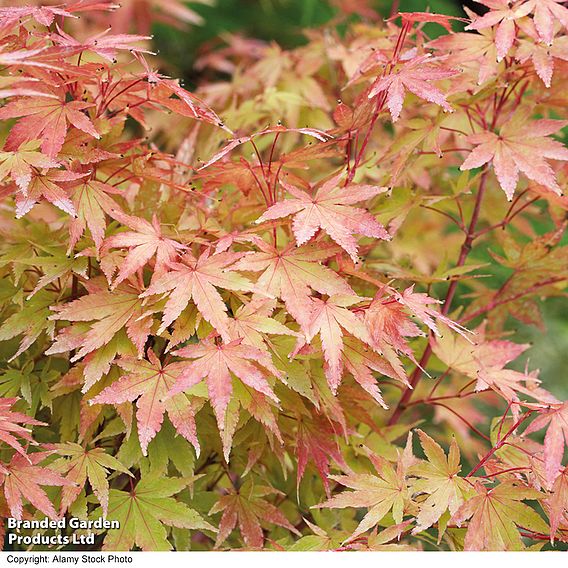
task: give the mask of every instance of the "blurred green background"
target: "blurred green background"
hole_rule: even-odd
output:
[[[220,45],[219,36],[226,33],[237,33],[247,37],[274,41],[286,49],[301,45],[306,42],[303,30],[322,26],[335,18],[339,11],[335,0],[210,0],[211,5],[188,2],[191,9],[200,14],[204,21],[203,25],[181,30],[159,24],[154,25],[155,45],[159,52],[164,71],[173,76],[183,77],[188,88],[194,87],[199,81],[199,74],[194,68],[195,61],[200,54],[215,45]],[[565,373],[568,368],[568,299],[558,298],[546,302],[542,307],[546,331],[523,325],[511,318],[509,330],[514,331],[514,341],[533,343],[533,347],[517,364],[521,369],[528,358],[530,369],[539,368],[544,385],[559,398],[568,399],[568,381]],[[398,11],[429,11],[458,16],[466,16],[462,4],[481,14],[487,9],[473,0],[399,0]],[[390,14],[393,6],[392,0],[368,0],[367,5],[387,18]],[[536,232],[542,234],[553,228],[543,215],[542,226],[535,227]],[[434,25],[427,30],[430,36],[445,32],[440,26]],[[487,252],[481,252],[480,262],[492,262]],[[497,283],[504,276],[496,273],[493,277]]]
[[[162,58],[191,84],[198,79],[193,67],[196,57],[203,45],[214,40],[224,33],[239,33],[245,36],[276,42],[283,47],[288,48],[297,46],[306,42],[301,29],[321,26],[335,17],[339,12],[335,2],[327,0],[211,0],[211,5],[188,2],[191,9],[201,15],[204,20],[203,26],[194,26],[185,31],[177,30],[169,26],[157,24],[154,29],[156,46]],[[399,0],[399,11],[429,11],[461,16],[465,15],[461,6],[465,3],[471,8],[484,8],[473,1],[449,0]],[[368,6],[387,17],[390,15],[393,4],[391,0],[369,0]],[[432,31],[440,34],[439,26],[433,26]]]

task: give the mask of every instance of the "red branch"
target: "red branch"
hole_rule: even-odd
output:
[[[482,174],[473,212],[467,231],[465,239],[460,250],[460,254],[456,266],[460,267],[464,265],[471,250],[475,235],[476,226],[480,215],[482,202],[486,189],[489,171],[490,170],[486,167]],[[420,361],[410,378],[409,382],[412,388],[407,388],[404,392],[399,402],[389,420],[388,425],[394,425],[406,407],[412,396],[413,390],[421,379],[423,370],[426,366],[432,354],[432,349],[430,343],[428,343]],[[442,315],[447,315],[451,309],[451,305],[457,289],[458,281],[457,279],[450,283],[442,310]]]

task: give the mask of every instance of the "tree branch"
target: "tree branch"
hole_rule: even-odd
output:
[[[471,218],[467,231],[465,239],[462,245],[456,267],[460,267],[464,265],[471,250],[475,235],[476,228],[479,218],[481,210],[481,206],[486,189],[489,171],[487,165],[481,176],[479,188]],[[412,388],[408,388],[404,391],[400,400],[388,422],[389,426],[395,424],[406,407],[412,396],[413,390],[422,378],[422,371],[426,366],[433,352],[429,341],[418,365],[411,376],[409,382]],[[457,288],[459,280],[451,280],[441,314],[446,315],[449,313]]]

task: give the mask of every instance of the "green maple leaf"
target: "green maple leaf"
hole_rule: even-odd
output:
[[[185,529],[204,530],[216,532],[215,528],[204,520],[199,514],[184,503],[172,497],[186,488],[191,480],[184,478],[162,478],[143,478],[129,492],[111,489],[107,516],[108,520],[118,520],[120,524],[119,530],[109,530],[104,540],[103,549],[113,551],[131,550],[135,546],[145,551],[164,551],[171,550],[172,546],[168,539],[167,526]],[[102,508],[98,510],[102,513]]]
[[[42,291],[32,298],[26,301],[22,308],[12,314],[4,321],[0,330],[0,341],[9,340],[19,335],[23,336],[17,351],[9,360],[10,361],[14,359],[29,348],[38,338],[45,329],[49,334],[54,328],[54,324],[47,319],[50,314],[49,306],[53,301],[52,295]]]
[[[62,515],[77,498],[88,479],[91,486],[100,503],[105,517],[108,510],[109,493],[108,470],[111,469],[128,475],[132,474],[116,458],[108,454],[101,448],[94,448],[89,450],[76,443],[69,442],[64,444],[56,444],[57,452],[61,455],[71,459],[63,458],[54,464],[55,469],[64,473],[67,479],[73,481],[76,485],[64,487],[62,491],[61,510]]]
[[[428,461],[422,462],[411,469],[412,473],[420,478],[413,482],[412,486],[414,491],[426,494],[427,498],[421,503],[420,511],[417,517],[417,524],[412,533],[417,534],[433,525],[449,509],[450,513],[454,514],[463,502],[465,496],[469,496],[473,493],[472,488],[464,479],[457,476],[461,469],[459,447],[453,438],[447,457],[439,444],[421,430],[417,430],[421,444]],[[439,534],[443,534],[442,528]]]
[[[40,269],[42,274],[37,281],[34,288],[27,297],[28,300],[40,290],[59,279],[67,279],[72,273],[87,278],[88,261],[86,257],[76,257],[67,254],[64,247],[44,246],[38,244],[34,244],[35,251],[41,251],[47,254],[39,256],[35,254],[24,257],[19,257],[13,260],[14,265],[21,265],[24,267],[34,267]]]
[[[75,361],[110,343],[117,333],[124,328],[129,338],[136,347],[140,356],[143,354],[143,348],[150,331],[151,316],[145,313],[137,289],[126,285],[111,291],[105,287],[101,278],[84,283],[85,288],[90,293],[68,303],[50,307],[55,313],[50,316],[49,320],[63,320],[79,323],[70,328],[64,328],[45,355],[51,355],[78,349],[71,361]]]
[[[59,166],[58,161],[42,153],[37,151],[39,144],[36,140],[21,145],[16,151],[4,151],[0,152],[0,181],[4,181],[7,176],[16,184],[20,191],[27,191],[29,185],[31,181],[34,168],[41,169],[55,168]]]
[[[347,475],[333,475],[329,477],[354,491],[345,491],[315,507],[319,508],[368,508],[367,512],[349,539],[352,540],[363,533],[374,527],[391,511],[396,524],[402,523],[404,514],[408,506],[410,498],[405,472],[411,459],[409,452],[410,446],[399,456],[396,467],[381,456],[369,454],[369,458],[376,470],[376,474],[364,473],[351,473]]]
[[[543,519],[530,507],[521,501],[527,499],[540,500],[544,495],[534,489],[517,485],[512,482],[505,482],[491,489],[479,483],[476,486],[477,494],[465,502],[451,518],[451,522],[455,522],[459,526],[469,519],[464,545],[465,550],[479,551],[484,550],[523,550],[524,547],[518,527],[539,533],[548,534],[549,528]]]

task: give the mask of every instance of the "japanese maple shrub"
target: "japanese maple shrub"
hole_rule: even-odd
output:
[[[463,21],[437,14],[403,13],[387,21],[374,18],[349,24],[341,35],[332,27],[307,33],[307,44],[292,51],[235,36],[197,62],[205,79],[193,93],[152,67],[149,38],[98,27],[115,5],[84,0],[63,7],[0,7],[0,80],[2,149],[0,153],[0,451],[1,515],[21,520],[68,517],[119,521],[121,529],[97,530],[95,549],[130,550],[241,548],[284,550],[385,550],[398,549],[517,550],[556,546],[568,538],[568,474],[563,455],[568,436],[568,406],[542,385],[516,329],[545,328],[539,309],[550,300],[564,308],[568,266],[565,232],[568,149],[563,145],[568,73],[568,9],[561,0],[483,0],[486,12]],[[22,549],[34,531],[23,529],[10,546]],[[47,549],[55,532],[46,530],[34,548]],[[432,40],[428,31],[441,26],[444,34]]]

